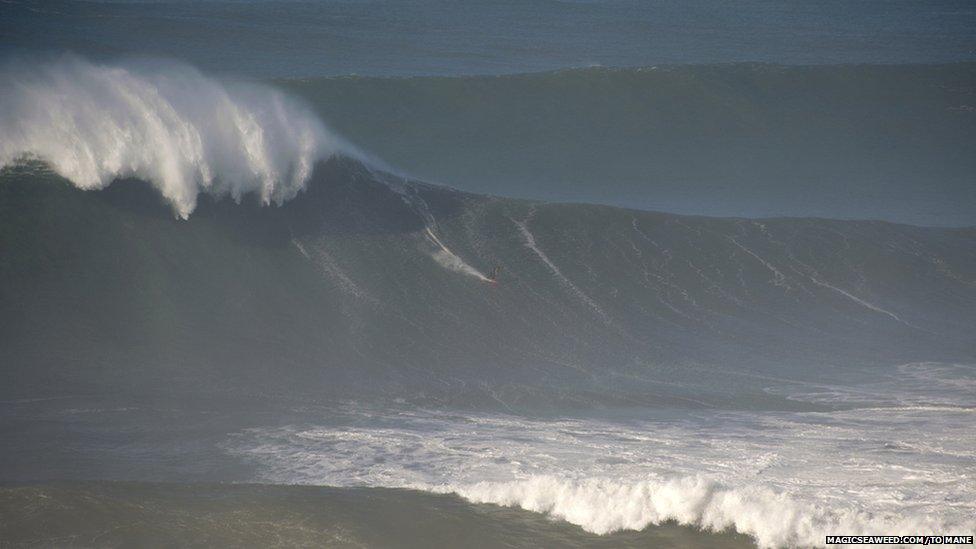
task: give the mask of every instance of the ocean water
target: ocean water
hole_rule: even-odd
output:
[[[817,546],[827,533],[868,534],[875,532],[970,532],[974,528],[972,418],[975,409],[973,365],[924,363],[900,365],[881,381],[841,386],[774,383],[768,388],[822,407],[817,411],[739,411],[710,409],[631,409],[553,417],[346,401],[310,404],[225,402],[161,409],[152,401],[105,409],[81,396],[59,402],[3,401],[5,440],[18,442],[3,458],[9,484],[1,489],[5,539],[55,545],[65,542],[117,545],[163,538],[179,544],[213,543],[260,545],[272,536],[286,544],[428,545],[458,538],[483,546],[510,545],[630,546],[650,543],[671,546]],[[61,425],[57,449],[43,435],[25,445],[24,437],[45,425]],[[10,484],[9,477],[90,479],[83,483]],[[59,526],[42,534],[34,525],[55,519]],[[421,532],[406,525],[412,520],[431,525]]]
[[[357,2],[11,2],[0,4],[0,454],[0,545],[341,546],[802,547],[823,545],[827,534],[973,534],[976,529],[976,227],[973,8],[969,3],[888,3],[833,4],[562,2],[515,3]]]
[[[671,521],[715,532],[731,529],[749,535],[760,547],[811,546],[822,543],[826,532],[969,531],[973,529],[971,425],[973,406],[955,404],[948,406],[903,406],[810,413],[670,412],[656,418],[607,421],[588,419],[533,420],[515,417],[408,411],[392,414],[370,410],[356,426],[303,424],[274,429],[252,428],[231,439],[229,451],[259,464],[259,479],[276,484],[396,487],[459,495],[472,502],[512,506],[562,519],[594,534],[643,529]]]
[[[698,548],[729,548],[749,546],[742,535],[729,534],[704,536],[693,529],[672,524],[644,532],[625,532],[602,536],[588,534],[566,523],[554,522],[541,515],[505,507],[469,505],[456,496],[435,495],[404,490],[198,484],[106,483],[54,483],[43,487],[8,486],[0,489],[0,506],[8,520],[0,527],[7,540],[45,520],[43,536],[30,537],[29,546],[93,545],[115,547],[138,545],[213,546],[418,547],[443,546],[490,547],[528,547],[557,545],[561,547],[619,547],[674,546]]]
[[[7,51],[71,51],[90,56],[150,55],[186,60],[205,69],[257,77],[313,77],[354,74],[395,76],[522,73],[594,66],[632,67],[668,64],[759,62],[791,64],[932,63],[973,61],[976,50],[972,29],[976,22],[976,9],[966,0],[939,0],[922,4],[905,0],[831,1],[814,6],[798,1],[774,3],[752,0],[733,3],[623,0],[519,2],[454,2],[439,0],[236,1],[232,2],[136,1],[84,2],[80,1],[5,1],[0,19],[0,47]]]
[[[794,66],[753,64],[650,66],[634,69],[591,68],[522,75],[434,78],[309,78],[279,83],[308,102],[335,130],[409,175],[467,190],[520,198],[605,204],[694,215],[753,217],[800,216],[853,219],[876,219],[930,226],[968,226],[976,223],[976,187],[973,183],[976,160],[976,74],[973,63],[912,65]]]

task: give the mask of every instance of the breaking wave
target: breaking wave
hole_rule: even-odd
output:
[[[871,535],[880,532],[917,532],[970,531],[974,524],[950,522],[932,515],[906,516],[878,516],[841,506],[831,507],[798,502],[785,493],[761,486],[727,487],[699,475],[671,479],[647,480],[627,483],[606,479],[569,480],[551,476],[542,476],[502,483],[485,482],[447,490],[475,503],[488,503],[518,507],[564,520],[596,534],[606,534],[622,530],[637,530],[671,521],[716,532],[732,529],[752,537],[760,547],[822,546],[825,533],[842,532],[854,535]]]
[[[714,532],[732,530],[752,537],[760,547],[821,546],[826,534],[876,535],[880,532],[923,534],[973,531],[972,449],[967,443],[971,422],[968,411],[947,410],[861,409],[815,413],[704,413],[674,417],[667,415],[622,423],[583,419],[543,420],[510,416],[398,410],[394,415],[353,405],[337,414],[350,413],[351,423],[248,429],[231,437],[224,449],[257,465],[260,482],[401,488],[456,494],[472,502],[517,507],[563,520],[599,535],[673,522]]]
[[[114,64],[99,64],[68,55],[43,61],[9,60],[0,67],[0,78],[5,84],[0,94],[0,168],[30,157],[40,159],[81,189],[101,189],[118,178],[133,177],[148,180],[169,201],[178,217],[186,218],[194,209],[200,192],[239,199],[252,192],[265,204],[287,201],[303,188],[317,162],[338,153],[360,156],[351,146],[329,131],[311,110],[277,90],[257,84],[216,80],[185,64],[173,62],[126,62]]]

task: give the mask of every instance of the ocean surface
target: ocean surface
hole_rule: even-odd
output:
[[[884,220],[922,225],[971,226],[976,222],[976,66],[972,64],[791,66],[763,64],[652,66],[633,69],[591,68],[531,74],[482,77],[407,78],[337,77],[278,81],[282,87],[305,99],[330,127],[398,169],[413,176],[471,191],[522,198],[604,204],[695,215],[751,217],[792,216]]]
[[[351,74],[381,76],[508,74],[594,66],[633,67],[667,64],[758,62],[790,64],[939,63],[975,60],[976,52],[976,6],[965,0],[940,0],[921,3],[908,0],[879,0],[818,2],[749,0],[730,2],[655,0],[544,0],[533,2],[506,0],[495,2],[435,0],[235,0],[227,1],[139,0],[127,1],[5,0],[0,11],[0,51],[71,51],[97,57],[144,55],[185,60],[206,70],[260,77],[314,77]]]
[[[823,545],[826,535],[976,533],[976,91],[973,6],[967,2],[822,4],[614,2],[462,3],[345,2],[0,2],[0,268],[0,546],[648,547],[802,547]]]
[[[594,203],[698,215],[754,217],[791,216],[884,220],[922,225],[969,226],[976,224],[976,123],[976,6],[967,0],[829,2],[561,0],[495,2],[423,0],[233,1],[6,1],[0,4],[0,65],[18,59],[29,66],[71,53],[95,62],[129,66],[164,60],[187,63],[214,77],[270,82],[307,102],[333,130],[403,174],[473,192],[548,201]]]

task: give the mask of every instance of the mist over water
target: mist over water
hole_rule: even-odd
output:
[[[670,522],[689,529],[693,545],[712,546],[729,527],[764,547],[817,545],[826,531],[851,533],[968,531],[972,526],[973,305],[976,274],[973,230],[805,219],[752,220],[697,218],[594,206],[537,204],[461,193],[373,171],[355,160],[338,157],[318,165],[304,193],[276,208],[203,199],[187,221],[176,221],[150,185],[122,180],[99,192],[87,192],[37,166],[7,168],[0,183],[5,262],[2,303],[4,376],[0,434],[8,443],[0,462],[7,481],[98,480],[94,486],[51,490],[71,519],[120,533],[73,498],[137,509],[154,487],[112,486],[105,481],[239,482],[342,487],[326,501],[339,501],[361,489],[395,488],[461,497],[437,505],[497,504],[549,516],[579,528],[557,536],[659,536]],[[193,483],[196,496],[250,508],[256,495]],[[10,505],[15,540],[35,536],[30,508],[47,517],[49,507]],[[308,513],[287,491],[269,505],[278,513]],[[365,514],[354,519],[357,530],[388,516]],[[482,279],[491,265],[502,265],[497,285]],[[4,501],[36,496],[29,492],[4,491]],[[184,494],[155,509],[191,504]]]
[[[329,132],[315,114],[295,100],[270,87],[248,83],[221,82],[181,63],[156,61],[98,64],[71,55],[48,58],[24,58],[4,61],[0,72],[5,85],[0,94],[0,169],[26,156],[39,158],[81,189],[102,189],[118,178],[135,177],[151,182],[170,203],[178,216],[185,218],[193,211],[200,192],[239,199],[253,192],[263,204],[280,203],[297,195],[308,179],[315,164],[339,152],[355,154],[354,149]]]
[[[54,545],[378,546],[745,547],[819,546],[831,534],[972,534],[976,528],[976,228],[976,86],[972,4],[957,1],[828,3],[572,2],[71,2],[0,3],[0,541]]]

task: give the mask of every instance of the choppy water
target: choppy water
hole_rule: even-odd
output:
[[[530,419],[508,416],[406,410],[393,414],[378,410],[354,411],[358,421],[334,425],[311,422],[270,429],[252,428],[229,439],[230,452],[259,464],[258,478],[272,483],[399,487],[458,494],[473,502],[515,506],[565,520],[597,534],[640,529],[670,521],[720,532],[728,527],[749,535],[764,547],[822,544],[824,533],[917,532],[968,532],[973,530],[976,459],[972,428],[976,404],[976,371],[969,365],[906,365],[899,376],[863,390],[847,389],[846,396],[859,398],[860,406],[826,412],[782,413],[704,411],[663,413],[620,419]],[[915,386],[922,371],[927,388]]]
[[[79,486],[49,484],[3,489],[4,506],[23,498],[49,498],[33,507],[34,519],[52,520],[54,504],[67,520],[80,520],[93,512],[77,499],[95,499],[120,510],[97,518],[74,536],[91,535],[122,523],[111,539],[166,534],[178,511],[168,506],[200,506],[207,517],[231,512],[291,517],[275,521],[283,539],[298,543],[312,534],[337,545],[354,539],[372,523],[441,511],[453,518],[409,539],[414,545],[437,539],[460,521],[471,528],[508,529],[527,520],[517,509],[561,520],[534,536],[512,535],[516,546],[563,538],[569,544],[658,542],[665,545],[747,543],[745,538],[711,537],[732,529],[764,547],[819,545],[827,533],[868,534],[881,532],[964,533],[973,531],[976,450],[973,445],[976,369],[969,364],[905,364],[874,382],[838,385],[767,382],[767,390],[819,403],[823,410],[806,412],[663,409],[622,409],[568,416],[532,416],[346,402],[327,404],[210,403],[161,409],[145,403],[119,408],[98,408],[89,400],[69,397],[61,402],[4,401],[3,435],[18,451],[5,453],[6,480],[86,478],[103,482]],[[299,492],[201,484],[213,480],[280,485],[296,484],[349,489]],[[8,536],[42,535],[30,529],[31,515],[8,508]],[[121,509],[149,504],[155,506],[153,527],[135,526],[141,518]],[[218,518],[199,519],[197,539],[219,539],[229,531],[206,526]],[[259,545],[266,535],[243,526],[233,530],[244,545]],[[197,483],[173,488],[107,483],[139,480]],[[296,519],[314,526],[300,532],[287,525]],[[477,507],[484,504],[513,508],[511,513]],[[369,488],[407,489],[397,493],[360,491]],[[432,498],[421,493],[460,496],[461,500]],[[502,541],[489,534],[481,541],[490,547]],[[61,425],[61,430],[42,433],[44,425]]]
[[[973,534],[976,511],[976,228],[975,74],[971,3],[898,1],[818,4],[620,2],[446,3],[421,2],[0,2],[0,319],[0,544],[83,545],[583,546],[765,547],[820,545],[827,534]],[[631,207],[538,202],[537,198]]]

